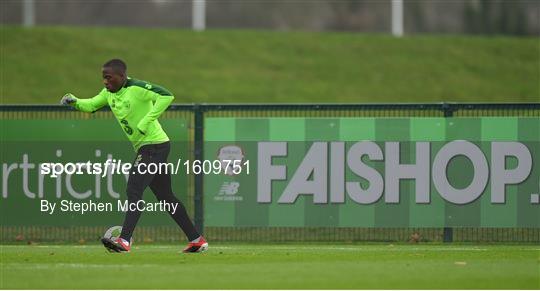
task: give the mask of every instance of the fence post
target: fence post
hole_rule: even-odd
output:
[[[398,37],[402,37],[404,33],[404,23],[403,16],[404,18],[403,7],[403,0],[392,0],[391,3],[391,19],[392,35]]]
[[[453,228],[449,227],[444,227],[443,230],[443,242],[448,243],[453,242]],[[445,119],[446,118],[451,117],[453,117],[453,113],[454,109],[451,105],[447,103],[443,103],[441,106],[442,111],[443,110]]]
[[[194,213],[194,223],[197,230],[200,234],[204,234],[204,212],[203,199],[204,191],[203,174],[204,173],[195,174],[194,192],[194,202],[195,206]],[[195,127],[194,136],[194,159],[201,161],[203,160],[204,138],[204,110],[202,105],[196,104],[193,106]]]
[[[23,26],[26,27],[31,27],[35,26],[35,1],[33,0],[24,0],[23,3]]]
[[[192,0],[192,29],[196,31],[204,31],[206,27],[206,0]]]

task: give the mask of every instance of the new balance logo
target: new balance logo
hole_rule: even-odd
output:
[[[136,159],[133,165],[133,167],[137,167],[139,163],[142,159],[142,155],[140,154],[139,154]]]
[[[220,190],[219,195],[235,195],[237,192],[238,194],[238,189],[240,185],[238,182],[224,182]]]
[[[232,182],[224,182],[221,187],[219,191],[217,196],[214,197],[215,200],[226,201],[242,201],[243,197],[239,196],[235,196],[237,195],[240,184],[239,182],[234,181]]]

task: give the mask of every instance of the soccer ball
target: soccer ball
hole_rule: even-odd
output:
[[[120,237],[122,229],[122,226],[113,226],[108,229],[107,230],[103,236],[103,238],[107,238],[113,240],[113,241]],[[130,241],[131,244],[133,242],[133,238],[131,238]]]

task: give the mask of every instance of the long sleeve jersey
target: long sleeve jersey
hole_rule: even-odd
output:
[[[131,78],[128,78],[125,85],[118,91],[114,93],[108,91],[104,88],[97,96],[87,99],[80,99],[74,96],[76,100],[73,106],[79,111],[92,113],[107,105],[108,105],[136,151],[143,145],[163,143],[170,140],[162,128],[157,118],[166,110],[171,103],[174,97],[170,92],[159,86],[143,81]]]

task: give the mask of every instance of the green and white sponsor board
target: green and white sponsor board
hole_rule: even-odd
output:
[[[204,217],[206,226],[217,227],[442,227],[540,227],[539,185],[540,167],[540,118],[485,117],[481,118],[205,118],[204,160],[241,160],[244,167],[239,174],[205,175],[204,180]]]
[[[118,201],[126,201],[127,175],[109,173],[105,176],[94,174],[68,174],[64,173],[55,177],[45,174],[40,174],[40,163],[84,163],[88,161],[95,163],[104,163],[108,158],[127,163],[133,163],[136,155],[130,143],[125,137],[121,128],[113,118],[63,119],[39,119],[23,116],[19,119],[1,119],[1,155],[0,226],[104,226],[122,223],[124,214],[119,209]],[[188,153],[189,138],[187,120],[180,118],[168,118],[159,120],[171,140],[171,150],[169,161],[187,157]],[[142,215],[140,225],[174,225],[167,213],[152,211]],[[188,190],[188,179],[184,173],[173,176],[173,190],[182,201],[186,201]],[[91,209],[83,213],[82,208],[76,208],[84,204],[89,205],[93,203],[112,207]],[[144,199],[151,202],[157,201],[148,188],[144,195]],[[44,209],[43,201],[56,204],[55,209]]]

